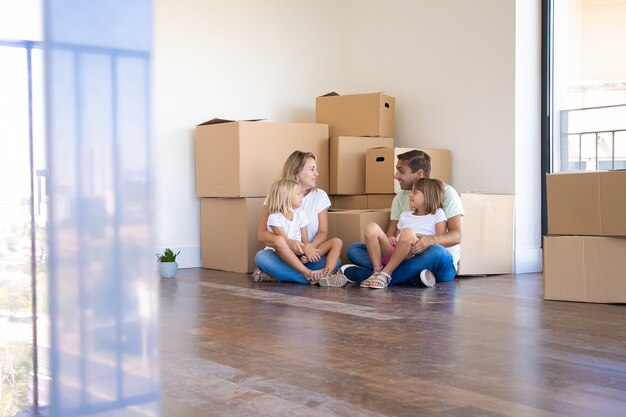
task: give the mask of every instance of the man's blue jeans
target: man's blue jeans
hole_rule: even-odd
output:
[[[273,251],[269,249],[265,249],[257,252],[255,259],[256,265],[262,270],[280,281],[286,281],[309,285],[310,283],[302,274],[287,264]],[[323,269],[326,265],[326,257],[322,257],[320,261],[314,262],[310,262],[304,265],[311,270],[318,270]],[[338,260],[336,268],[341,267],[341,261]]]
[[[396,268],[392,275],[392,280],[389,285],[395,285],[406,283],[423,286],[419,277],[421,270],[428,269],[435,275],[437,282],[444,282],[453,280],[456,274],[452,254],[441,245],[433,245],[425,251],[416,255],[412,258],[405,260]],[[373,272],[373,266],[369,257],[365,244],[359,243],[351,244],[347,251],[348,258],[355,264],[362,268],[349,268],[344,272],[348,279],[355,281],[361,281],[369,277]]]

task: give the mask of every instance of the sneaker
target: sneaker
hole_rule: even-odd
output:
[[[335,272],[334,274],[328,275],[324,277],[319,280],[319,285],[325,287],[342,287],[347,284],[348,280],[345,275],[340,272]]]
[[[420,279],[423,284],[427,287],[432,287],[435,285],[436,281],[434,274],[429,270],[425,269],[420,272]]]
[[[340,267],[339,272],[340,270],[341,274],[345,276],[348,282],[353,282],[357,281],[355,279],[351,279],[348,274],[349,273],[350,273],[352,277],[352,273],[356,273],[358,266],[353,264],[345,264]]]

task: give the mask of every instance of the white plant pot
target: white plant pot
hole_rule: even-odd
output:
[[[159,262],[157,263],[158,271],[159,273],[162,278],[174,278],[177,272],[178,266],[177,262]]]

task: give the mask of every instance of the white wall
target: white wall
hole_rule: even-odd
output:
[[[180,266],[199,266],[199,204],[195,195],[193,129],[196,124],[213,117],[236,119],[265,118],[275,121],[314,122],[315,97],[332,90],[345,94],[384,90],[396,98],[396,145],[401,146],[439,147],[453,150],[452,183],[459,191],[476,190],[497,193],[515,193],[516,101],[515,35],[516,0],[394,0],[382,2],[377,0],[259,1],[251,0],[223,1],[189,0],[182,2],[155,0],[154,70],[156,182],[156,235],[158,247],[170,246],[182,249]]]

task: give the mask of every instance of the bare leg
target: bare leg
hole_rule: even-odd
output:
[[[394,251],[389,261],[382,271],[388,273],[390,276],[397,267],[406,257],[410,251],[411,245],[415,243],[417,239],[412,229],[408,228],[401,229],[401,231]]]
[[[312,271],[304,266],[300,259],[289,247],[285,239],[277,239],[275,250],[277,255],[290,266],[302,274],[307,279],[311,280],[317,271]],[[321,274],[325,275],[326,273]]]
[[[367,250],[369,256],[375,271],[382,269],[382,263],[381,261],[382,257],[386,256],[391,252],[392,248],[391,244],[385,233],[378,224],[371,222],[366,225],[364,233],[365,242]]]

